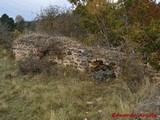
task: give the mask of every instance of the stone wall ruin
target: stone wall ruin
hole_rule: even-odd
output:
[[[124,58],[121,56],[124,56],[123,53],[119,52],[115,50],[109,50],[102,48],[96,48],[92,47],[92,48],[85,46],[78,42],[66,37],[51,37],[46,35],[32,34],[33,35],[24,36],[18,39],[13,42],[13,52],[15,56],[16,61],[25,61],[26,59],[31,57],[38,60],[45,59],[46,61],[47,62],[59,64],[66,66],[71,66],[83,72],[88,71],[90,71],[98,75],[100,74],[103,76],[118,76],[119,73],[120,75],[120,67],[122,62]]]

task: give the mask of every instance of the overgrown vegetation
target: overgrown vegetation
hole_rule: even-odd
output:
[[[22,16],[18,15],[15,21],[5,13],[0,18],[0,119],[5,120],[19,120],[21,119],[26,120],[30,119],[53,120],[112,120],[112,113],[127,113],[154,112],[160,115],[159,95],[160,97],[159,80],[155,81],[150,78],[150,73],[147,72],[145,64],[149,64],[158,71],[160,70],[160,5],[152,0],[120,0],[116,3],[107,0],[68,0],[74,5],[74,9],[64,10],[56,6],[50,6],[42,10],[37,16],[34,21],[29,22],[24,20]],[[126,58],[122,67],[122,74],[114,80],[98,82],[91,79],[87,74],[76,71],[71,68],[62,66],[52,65],[44,61],[39,61],[29,58],[25,61],[19,62],[19,67],[12,57],[11,49],[13,40],[24,34],[34,32],[49,34],[51,36],[64,36],[73,37],[89,46],[105,47],[106,48],[119,48],[119,50],[126,54]]]
[[[151,56],[153,52],[154,53],[159,54],[160,46],[159,38],[160,24],[160,7],[155,1],[145,0],[126,0],[128,1],[118,0],[117,4],[110,1],[102,0],[101,1],[97,0],[92,1],[82,0],[84,1],[78,0],[68,0],[73,4],[75,9],[66,11],[58,7],[54,6],[50,6],[47,8],[42,10],[40,14],[37,17],[37,28],[38,32],[43,32],[52,35],[62,35],[78,38],[82,42],[90,46],[93,45],[97,46],[110,47],[120,46],[126,42],[131,41],[137,44],[138,42],[139,46],[139,51],[147,57],[147,62],[150,62],[156,69],[159,69],[159,63],[156,61],[159,61],[158,55]],[[153,65],[153,59],[155,64]]]
[[[132,41],[139,44],[140,48],[139,49],[143,54],[147,54],[148,60],[150,63],[149,59],[156,59],[155,62],[156,61],[158,56],[156,57],[151,56],[152,53],[155,52],[159,53],[160,47],[159,37],[160,35],[159,30],[160,32],[160,6],[155,2],[157,1],[145,0],[118,0],[118,2],[117,3],[113,3],[109,0],[106,3],[106,0],[100,0],[102,1],[96,0],[92,1],[84,0],[83,1],[79,0],[68,0],[75,5],[75,8],[74,13],[75,13],[81,16],[81,21],[84,28],[86,28],[89,32],[97,35],[98,33],[101,37],[101,41],[102,40],[106,43],[105,46],[116,46],[122,44],[131,40]],[[157,67],[159,63],[157,61],[156,65]]]
[[[98,120],[96,119],[104,120],[108,120],[113,119],[111,115],[115,112],[118,113],[130,113],[135,112],[139,113],[139,111],[144,110],[149,111],[148,106],[150,109],[150,103],[152,103],[152,112],[159,112],[156,106],[157,102],[155,98],[159,93],[157,88],[151,83],[147,79],[145,85],[144,83],[142,87],[137,93],[133,94],[124,80],[119,78],[114,81],[101,83],[93,81],[85,74],[81,73],[70,68],[64,68],[60,65],[55,75],[49,76],[45,73],[39,74],[27,73],[29,74],[24,75],[20,73],[18,68],[15,64],[14,60],[9,57],[7,53],[0,49],[0,112],[0,116],[1,120],[21,119],[25,119],[56,120],[82,120],[86,118],[90,120]]]
[[[37,31],[37,32],[44,33],[51,35],[60,36],[77,37],[78,37],[82,36],[86,34],[85,31],[80,24],[80,19],[79,15],[73,14],[71,10],[64,10],[61,8],[57,6],[49,6],[48,8],[42,9],[40,15],[39,13],[36,19],[37,19],[36,25]]]

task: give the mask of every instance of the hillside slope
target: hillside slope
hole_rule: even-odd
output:
[[[63,68],[65,67],[60,66],[57,68],[55,68],[55,74],[52,74],[52,76],[48,76],[47,74],[37,74],[29,73],[25,75],[20,72],[17,66],[15,61],[10,57],[7,51],[1,48],[0,51],[0,119],[3,120],[41,120],[81,120],[85,119],[90,120],[112,120],[112,113],[126,113],[139,112],[144,110],[144,112],[154,112],[159,114],[159,89],[148,81],[136,94],[132,94],[126,83],[121,79],[119,78],[114,81],[106,82],[96,82],[90,79],[85,73],[81,73],[69,67]]]

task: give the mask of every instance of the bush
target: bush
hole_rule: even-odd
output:
[[[131,91],[131,92],[136,93],[142,86],[145,82],[145,78],[149,76],[148,75],[147,70],[146,70],[142,61],[142,56],[138,50],[136,50],[138,47],[139,46],[132,43],[130,43],[125,46],[125,51],[127,55],[127,56],[123,64],[122,69],[122,78],[124,79]]]
[[[22,34],[19,30],[15,29],[13,33],[13,37],[16,39],[17,38]]]
[[[43,73],[52,75],[55,74],[55,65],[54,63],[50,63],[48,62],[44,59],[40,60],[41,59],[36,59],[32,57],[28,58],[27,58],[24,60],[19,61],[18,64],[20,71],[21,72],[25,74],[30,72],[33,73]]]
[[[86,34],[86,32],[82,30],[82,28],[80,24],[80,20],[78,16],[78,15],[73,14],[70,10],[64,10],[59,7],[50,5],[50,6],[40,11],[42,12],[37,16],[36,25],[36,31],[42,33],[46,33],[50,35],[58,35],[73,37],[77,37],[81,35]]]
[[[13,37],[12,32],[7,31],[4,27],[4,25],[3,27],[0,23],[0,43],[3,47],[7,49],[10,48],[11,48],[12,43],[13,41]]]
[[[149,86],[145,91],[145,95],[144,93],[142,97],[141,95],[140,101],[142,101],[138,104],[137,104],[135,109],[134,112],[137,113],[143,112],[144,113],[156,113],[158,115],[160,112],[160,103],[159,105],[160,97],[159,99],[158,95],[159,97],[160,87],[156,85],[151,85],[153,86]]]

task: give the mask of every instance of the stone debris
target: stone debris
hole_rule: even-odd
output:
[[[90,63],[93,65],[90,67],[91,71],[91,76],[93,79],[102,80],[106,79],[107,78],[115,78],[116,77],[114,72],[114,68],[110,65],[105,65],[102,60],[96,60]]]

